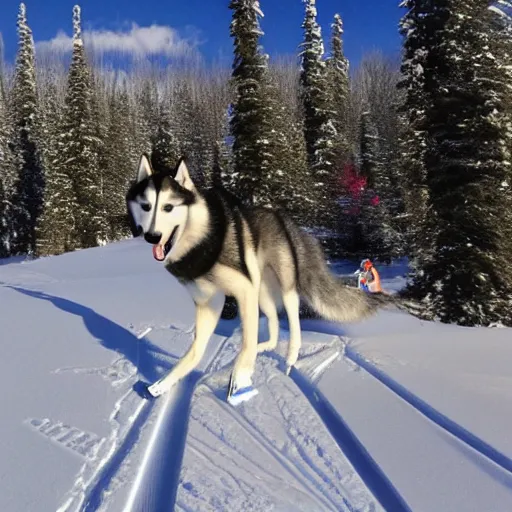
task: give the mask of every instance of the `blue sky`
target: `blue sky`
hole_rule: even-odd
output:
[[[170,47],[182,48],[187,45],[197,46],[198,50],[209,59],[220,57],[230,60],[232,55],[232,41],[228,34],[231,12],[228,8],[229,0],[85,0],[81,3],[83,28],[101,35],[101,43],[114,48],[126,44],[127,52],[135,51],[135,42],[143,37],[146,46],[156,51],[172,51]],[[363,53],[377,48],[389,54],[398,54],[400,41],[396,26],[402,13],[398,6],[398,0],[317,0],[317,7],[325,41],[327,42],[333,15],[338,12],[342,15],[345,25],[345,52],[354,66]],[[265,35],[262,40],[265,51],[271,55],[282,53],[295,54],[302,37],[303,4],[301,0],[259,0],[265,16],[261,23]],[[76,0],[26,0],[28,19],[36,41],[52,41],[60,30],[71,35],[71,12]],[[0,15],[0,31],[4,39],[7,59],[12,60],[16,50],[16,18],[19,4],[19,0],[1,0]],[[65,44],[66,40],[62,38],[52,43],[59,47],[58,42]],[[140,27],[147,27],[159,25],[144,31]]]

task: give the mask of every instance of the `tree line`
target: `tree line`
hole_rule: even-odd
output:
[[[314,0],[305,3],[304,38],[296,56],[270,57],[262,52],[259,2],[234,0],[228,5],[232,12],[231,34],[234,45],[233,68],[194,59],[175,67],[141,61],[124,70],[104,65],[83,43],[79,5],[73,9],[73,47],[69,67],[60,59],[37,59],[25,5],[21,3],[18,19],[19,46],[13,70],[3,63],[0,67],[0,150],[1,238],[0,253],[4,256],[20,254],[49,255],[102,244],[127,236],[123,196],[142,152],[149,152],[156,169],[172,168],[181,154],[187,157],[195,177],[204,185],[220,185],[233,190],[248,203],[283,208],[309,228],[324,228],[335,240],[341,235],[352,240],[352,217],[339,202],[344,165],[350,155],[360,158],[360,103],[369,102],[378,82],[390,89],[382,94],[396,97],[397,67],[382,54],[367,55],[351,79],[343,48],[343,23],[338,14],[333,19],[329,50],[325,51]],[[375,104],[376,115],[371,119],[384,129],[390,124],[384,117],[393,116],[391,103],[383,110]],[[354,252],[366,250],[364,239],[360,241]],[[396,136],[390,132],[384,138]]]

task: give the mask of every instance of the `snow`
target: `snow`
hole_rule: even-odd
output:
[[[253,6],[253,8],[257,15],[261,17],[264,17],[264,13],[262,11],[260,6],[259,1],[254,1]]]
[[[241,344],[238,321],[221,321],[198,370],[158,400],[146,400],[140,396],[141,382],[152,382],[164,373],[187,351],[193,336],[194,307],[185,290],[152,258],[149,246],[141,240],[131,240],[35,261],[4,260],[0,266],[1,328],[3,347],[0,370],[2,421],[0,425],[0,510],[115,511],[161,510],[398,511],[512,511],[512,440],[508,434],[512,411],[511,329],[470,329],[421,321],[392,309],[358,324],[341,325],[315,320],[302,320],[304,341],[299,362],[288,378],[282,371],[288,327],[283,319],[278,352],[258,355],[255,383],[259,392],[251,401],[234,408],[224,400],[231,364]],[[379,265],[384,289],[397,290],[405,283],[406,260],[392,266]],[[336,273],[351,275],[358,265],[337,262],[331,266]],[[260,341],[266,338],[266,319],[260,318]]]

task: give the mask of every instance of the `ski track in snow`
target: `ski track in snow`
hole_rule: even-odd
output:
[[[122,511],[129,512],[148,510],[170,511],[225,510],[325,510],[359,512],[372,512],[383,509],[404,512],[410,510],[398,492],[342,418],[314,384],[335,360],[342,358],[356,371],[365,371],[431,421],[507,471],[512,472],[512,461],[487,443],[451,420],[405,388],[352,348],[347,338],[334,338],[330,343],[308,342],[303,345],[298,363],[288,377],[282,372],[287,343],[280,341],[276,352],[259,354],[254,381],[260,393],[250,401],[235,408],[226,402],[225,395],[232,364],[240,348],[240,332],[236,331],[221,342],[217,351],[200,371],[194,372],[167,394],[155,400],[142,400],[132,387],[138,370],[122,357],[103,368],[61,368],[55,372],[95,373],[123,391],[110,416],[111,432],[106,439],[48,418],[26,420],[29,426],[48,438],[81,455],[85,460],[72,488],[57,512],[110,510],[111,504],[116,511],[119,500],[114,494],[123,485],[126,490]],[[131,467],[130,457],[145,429],[149,429],[140,461]],[[151,331],[150,327],[137,337],[143,337]]]
[[[336,410],[332,408],[329,402],[313,384],[298,371],[293,368],[289,376],[301,390],[311,405],[319,415],[343,453],[352,464],[361,478],[366,484],[368,488],[385,508],[394,512],[410,512],[409,508],[396,489],[379,467],[365,448],[350,429]]]
[[[94,458],[86,460],[64,504],[56,512],[66,512],[72,510],[94,511],[99,510],[100,505],[104,498],[104,492],[113,491],[112,484],[115,480],[116,474],[123,460],[137,441],[140,431],[150,414],[153,404],[149,402],[141,401],[137,394],[129,388],[116,403],[114,409],[109,418],[111,429],[109,437],[105,439],[97,451]]]
[[[122,510],[126,512],[149,510],[169,511],[230,510],[258,511],[271,509],[301,511],[324,510],[359,512],[375,512],[383,509],[404,512],[411,510],[396,489],[340,415],[318,389],[315,384],[334,361],[342,357],[355,371],[366,372],[428,419],[508,472],[512,472],[512,460],[438,411],[397,382],[351,347],[349,338],[333,338],[327,343],[309,341],[303,345],[298,363],[288,377],[282,371],[287,342],[280,341],[277,351],[258,355],[254,381],[260,393],[249,402],[234,408],[226,402],[225,395],[233,362],[240,349],[240,331],[236,329],[231,336],[225,337],[209,360],[160,399],[142,400],[132,386],[138,374],[135,365],[119,357],[109,366],[98,368],[62,368],[55,371],[95,374],[109,381],[121,394],[109,418],[111,428],[109,436],[103,438],[50,418],[30,418],[26,423],[42,435],[83,457],[84,462],[72,488],[57,512]],[[145,441],[134,464],[130,459],[145,431]],[[149,326],[138,338],[142,338],[152,330]],[[125,492],[115,495],[122,486]]]
[[[183,451],[185,445],[190,404],[195,385],[198,378],[196,374],[191,374],[183,381],[179,383],[168,393],[162,397],[163,405],[160,410],[148,445],[145,452],[142,464],[138,469],[134,484],[131,490],[124,510],[129,511],[149,510],[170,511],[174,510],[175,494],[180,472]]]
[[[287,343],[279,342],[277,352],[258,355],[255,383],[260,393],[248,403],[233,408],[225,399],[229,376],[241,343],[239,329],[226,338],[202,370],[194,372],[159,399],[142,400],[132,387],[138,370],[121,358],[108,367],[95,369],[67,368],[58,371],[96,373],[124,392],[116,403],[109,419],[112,428],[108,438],[96,439],[71,489],[57,512],[120,510],[131,512],[146,510],[172,511],[223,510],[315,510],[361,512],[374,512],[382,510],[380,503],[391,500],[392,488],[387,483],[384,492],[366,482],[364,477],[374,477],[377,470],[361,472],[339,441],[339,422],[333,434],[332,423],[314,403],[311,396],[318,397],[314,383],[343,352],[343,343],[304,343],[299,362],[289,378],[282,370]],[[146,441],[138,461],[131,463],[131,456],[143,436]],[[32,426],[47,434],[50,430],[43,420],[34,420]],[[256,449],[244,450],[247,443],[255,445]],[[125,492],[115,495],[122,486]],[[221,457],[211,458],[215,452]],[[149,327],[140,337],[149,333]],[[394,508],[399,512],[407,508]]]
[[[250,401],[235,408],[226,403],[225,396],[232,360],[236,355],[240,341],[234,336],[227,340],[212,366],[216,372],[201,379],[196,389],[191,414],[185,454],[176,502],[176,509],[185,511],[208,510],[321,510],[371,512],[382,509],[352,466],[339,450],[321,416],[318,416],[299,387],[282,372],[284,353],[288,344],[280,342],[277,353],[259,354],[254,381],[260,393]],[[342,343],[334,344],[306,343],[301,351],[300,372],[318,377],[341,354]]]
[[[374,363],[361,355],[347,343],[345,346],[344,356],[379,381],[390,390],[428,419],[455,437],[460,441],[475,450],[482,456],[493,462],[508,472],[512,473],[512,460],[507,456],[442,413],[413,393],[388,375]]]
[[[112,386],[125,389],[115,405],[109,419],[111,430],[108,439],[102,439],[95,453],[90,456],[83,465],[73,487],[64,499],[64,503],[56,512],[69,512],[73,511],[94,512],[110,509],[110,499],[121,486],[134,482],[122,511],[161,510],[163,502],[170,505],[163,510],[173,510],[174,496],[180,471],[183,448],[186,438],[188,412],[195,384],[200,376],[199,372],[193,373],[167,394],[157,400],[142,399],[133,387],[138,372],[132,363],[120,357],[110,365],[102,368],[60,368],[54,373],[65,372],[95,374],[109,381]],[[146,428],[152,429],[140,467],[130,467],[130,457]],[[161,457],[167,451],[169,446],[175,447],[171,457]],[[153,329],[149,327],[136,337],[140,340]],[[191,330],[179,330],[186,335],[191,335]],[[175,361],[175,357],[169,356],[169,361]],[[173,326],[169,327],[173,330],[178,330]]]
[[[146,424],[156,403],[142,400],[133,388],[133,382],[138,373],[137,368],[129,361],[122,357],[117,359],[110,365],[99,368],[59,368],[53,373],[69,372],[80,374],[98,375],[108,381],[113,387],[122,389],[122,395],[116,402],[109,418],[111,429],[109,437],[103,438],[95,451],[84,463],[75,481],[73,488],[69,491],[64,503],[56,512],[83,511],[100,511],[106,498],[123,482],[123,475],[120,475],[123,463],[139,439],[142,430]],[[153,329],[148,327],[136,337],[140,340]]]

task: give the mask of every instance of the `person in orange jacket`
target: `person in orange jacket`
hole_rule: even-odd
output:
[[[359,270],[355,272],[358,274],[358,286],[364,290],[373,293],[383,293],[380,276],[370,259],[366,259],[361,262]]]

